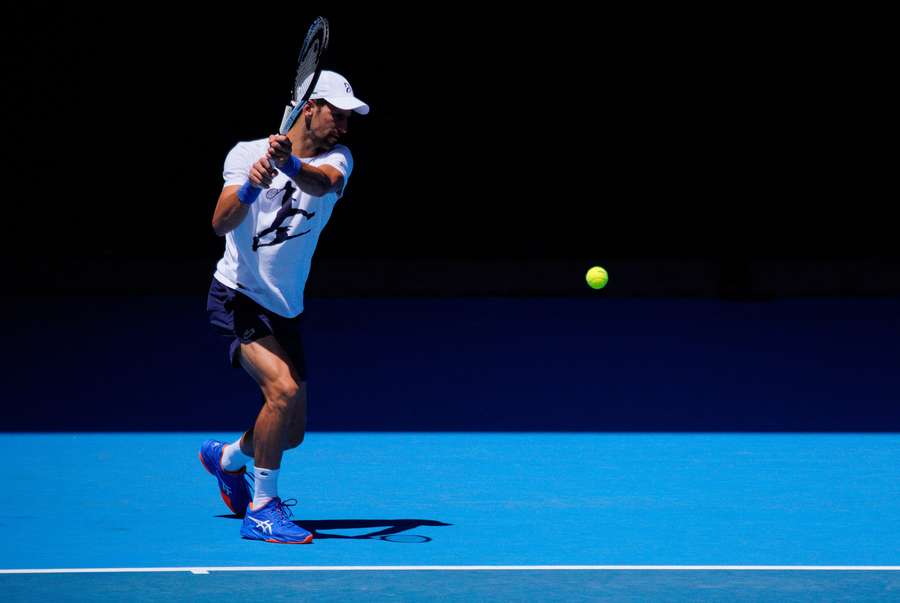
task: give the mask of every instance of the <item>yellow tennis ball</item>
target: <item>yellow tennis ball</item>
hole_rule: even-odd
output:
[[[586,278],[587,284],[593,289],[601,289],[606,286],[608,279],[608,272],[603,268],[598,266],[594,266],[587,271]]]

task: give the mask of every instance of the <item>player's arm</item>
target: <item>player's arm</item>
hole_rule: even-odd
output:
[[[212,227],[217,236],[223,236],[238,226],[246,216],[249,211],[250,206],[240,202],[238,196],[238,192],[241,187],[236,185],[225,186],[221,192],[215,208],[212,220]]]
[[[303,162],[300,172],[292,178],[301,190],[313,196],[319,197],[331,192],[341,190],[344,179],[343,175],[335,168],[329,165],[312,166]]]
[[[269,136],[270,147],[267,154],[279,169],[283,171],[297,184],[298,188],[309,195],[319,197],[331,192],[341,190],[344,183],[344,176],[339,170],[329,165],[313,166],[291,155],[291,144],[289,139],[282,135]],[[295,163],[289,165],[289,160]]]
[[[231,185],[224,187],[217,202],[212,219],[212,226],[215,233],[219,236],[223,236],[238,226],[246,217],[252,204],[262,188],[267,188],[271,185],[272,179],[267,158],[263,157],[253,164],[248,175],[248,183],[243,186]]]

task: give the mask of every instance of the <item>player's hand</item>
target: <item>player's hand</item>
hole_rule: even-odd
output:
[[[286,135],[269,135],[269,148],[267,152],[267,156],[271,157],[277,167],[282,167],[291,155],[292,145],[290,140]]]
[[[275,172],[273,167],[269,161],[268,157],[262,157],[250,167],[249,179],[252,184],[260,188],[270,188]]]

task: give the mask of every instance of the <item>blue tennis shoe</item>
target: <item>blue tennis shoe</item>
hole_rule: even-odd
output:
[[[247,539],[286,544],[310,544],[313,539],[313,534],[297,525],[289,519],[292,514],[290,508],[291,504],[282,501],[279,497],[275,497],[258,509],[248,508],[240,532],[242,537]]]
[[[243,517],[252,498],[246,476],[246,467],[242,467],[240,471],[233,472],[223,469],[221,463],[225,442],[209,439],[202,443],[199,454],[200,460],[206,470],[217,479],[221,497],[230,510],[236,515]]]

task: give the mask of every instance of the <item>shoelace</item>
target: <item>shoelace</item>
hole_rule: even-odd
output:
[[[284,500],[278,499],[276,502],[276,510],[281,520],[282,521],[294,525],[290,519],[293,515],[291,508],[297,504],[298,500],[293,498]]]

